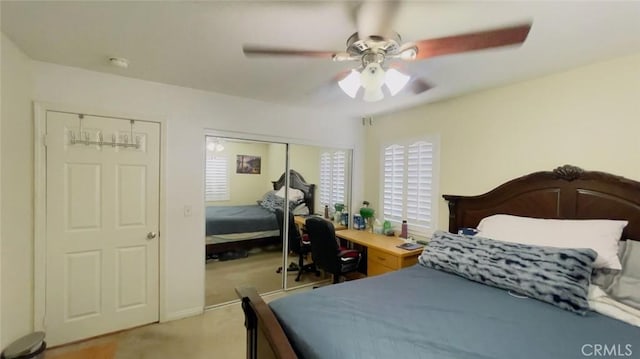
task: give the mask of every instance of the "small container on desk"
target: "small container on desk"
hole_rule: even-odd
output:
[[[401,229],[400,238],[406,239],[408,238],[408,234],[407,221],[405,220],[402,221]]]
[[[343,226],[348,227],[349,225],[349,213],[347,212],[343,212],[342,214],[341,223]]]
[[[361,230],[365,228],[364,218],[359,214],[354,214],[353,223],[353,228],[357,230]]]

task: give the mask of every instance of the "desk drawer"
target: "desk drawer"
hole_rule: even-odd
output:
[[[394,271],[398,269],[396,269],[388,267],[377,262],[374,262],[370,260],[368,260],[367,267],[367,276],[374,276]]]
[[[373,248],[369,248],[367,253],[368,259],[368,263],[377,263],[389,268],[393,269],[397,269],[401,268],[399,261],[400,258],[391,254],[383,252]]]
[[[414,256],[408,257],[403,257],[401,267],[403,268],[408,267],[414,265],[418,263],[418,255]]]

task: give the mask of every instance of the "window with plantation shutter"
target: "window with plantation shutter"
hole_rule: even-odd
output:
[[[320,197],[320,203],[323,205],[330,204],[331,198],[331,154],[326,152],[321,154],[320,161],[320,183],[319,187]]]
[[[328,204],[331,208],[336,203],[345,203],[346,171],[347,173],[346,165],[347,155],[345,151],[327,151],[320,154],[320,183],[319,187],[320,197],[320,202],[323,206]]]
[[[228,169],[228,157],[217,152],[213,149],[214,147],[209,145],[213,139],[207,137],[207,150],[205,166],[205,201],[224,201],[230,199]]]
[[[345,166],[346,165],[345,160],[346,155],[344,151],[337,151],[333,153],[332,174],[332,190],[331,197],[332,203],[345,203],[345,179],[346,175]]]
[[[432,138],[387,145],[383,147],[382,181],[383,187],[381,198],[384,219],[399,225],[403,220],[407,220],[410,234],[415,235],[427,235],[434,230],[436,223],[436,182],[437,138]]]
[[[406,174],[407,178],[406,185],[406,219],[411,223],[430,228],[432,228],[431,217],[432,201],[433,153],[433,144],[422,140],[407,147],[407,159]]]
[[[385,219],[400,222],[403,218],[404,180],[404,157],[405,147],[398,145],[392,145],[384,149],[384,185],[383,210]]]

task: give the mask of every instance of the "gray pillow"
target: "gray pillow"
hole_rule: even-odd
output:
[[[597,254],[593,249],[576,249],[534,246],[500,241],[479,237],[471,237],[436,231],[418,260],[421,265],[453,273],[474,281],[488,285],[513,291],[554,305],[579,314],[585,314],[590,308],[587,300],[590,277]]]
[[[258,201],[258,204],[271,212],[275,212],[276,209],[283,209],[284,205],[284,198],[280,197],[276,195],[276,191],[268,191],[263,197],[262,201]],[[304,201],[304,199],[297,201],[289,201],[289,210],[291,211],[302,201]]]
[[[640,309],[640,242],[628,240],[621,258],[622,269],[613,275],[613,279],[609,285],[603,288],[607,294],[614,299],[637,309]]]
[[[620,273],[620,269],[602,268],[594,268],[591,279],[591,283],[600,287],[604,289],[608,287],[612,284],[615,277]],[[618,246],[618,251],[617,255],[621,263],[622,259],[626,246],[626,241],[619,241]]]

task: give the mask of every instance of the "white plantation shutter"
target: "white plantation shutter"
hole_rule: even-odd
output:
[[[384,149],[384,168],[383,211],[385,219],[390,220],[401,221],[403,217],[404,179],[404,146],[398,145],[392,145]]]
[[[205,201],[221,201],[230,199],[228,184],[228,161],[226,156],[218,156],[207,159],[206,164],[205,191]]]
[[[331,201],[331,154],[326,152],[321,154],[320,161],[320,203],[329,205]]]
[[[320,202],[324,205],[328,205],[331,209],[335,203],[345,203],[346,171],[346,151],[334,151],[332,152],[323,152],[320,156]]]
[[[406,218],[409,223],[425,226],[431,228],[432,189],[433,165],[433,144],[423,141],[408,146],[407,165]]]
[[[435,207],[434,202],[435,194],[435,167],[437,144],[435,140],[420,140],[399,144],[393,144],[383,148],[383,186],[382,203],[384,219],[397,223],[407,220],[410,234],[424,235],[435,227]]]
[[[222,201],[230,199],[228,169],[228,158],[224,155],[218,154],[214,151],[207,149],[207,152],[205,166],[205,201]],[[207,138],[207,144],[214,139]]]
[[[345,183],[346,173],[345,167],[346,163],[345,159],[346,155],[344,151],[337,151],[333,153],[332,174],[332,199],[333,203],[344,203],[345,197]]]

